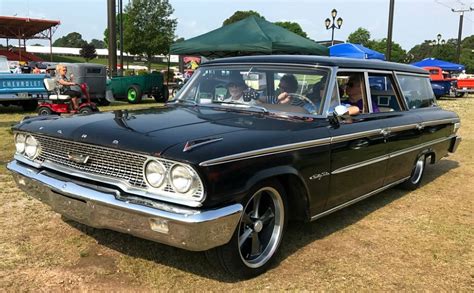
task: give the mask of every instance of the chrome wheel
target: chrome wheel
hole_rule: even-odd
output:
[[[262,266],[269,261],[276,251],[279,245],[284,227],[285,212],[283,201],[281,196],[277,190],[271,187],[263,187],[253,194],[245,208],[238,229],[238,247],[240,256],[243,263],[250,268],[257,268]]]
[[[424,171],[425,163],[425,157],[423,156],[421,156],[417,161],[415,164],[412,175],[411,175],[410,179],[409,179],[412,184],[418,184],[420,181]]]

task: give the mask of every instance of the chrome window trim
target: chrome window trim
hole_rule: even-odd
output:
[[[331,175],[339,174],[369,165],[384,161],[388,159],[389,159],[389,155],[385,155],[371,159],[358,163],[343,167],[337,169],[331,172]]]
[[[408,130],[415,129],[422,127],[422,125],[421,123],[418,123],[414,124],[409,124],[400,126],[390,127],[389,126],[388,130],[393,133],[394,132],[399,132]]]
[[[349,201],[337,206],[323,212],[315,215],[311,217],[310,221],[313,221],[320,218],[330,214],[341,209],[351,205],[369,197],[385,190],[391,187],[401,183],[407,180],[410,177],[406,177],[406,178],[401,179],[386,185],[373,191]]]
[[[354,139],[362,138],[364,137],[376,135],[380,134],[381,135],[382,134],[382,130],[380,127],[379,129],[375,129],[366,131],[348,134],[341,135],[337,136],[331,137],[331,143],[337,143],[346,141]]]
[[[368,110],[368,114],[373,113],[373,110],[371,98],[371,94],[369,80],[368,73],[367,70],[364,74],[365,93],[365,101],[367,104]],[[361,112],[363,113],[363,108]]]
[[[308,148],[318,146],[327,145],[331,143],[331,138],[331,137],[296,143],[288,144],[265,148],[257,150],[249,151],[236,154],[213,159],[201,162],[198,166],[205,167],[221,164],[225,163],[237,161],[245,159],[255,158],[264,156],[276,154]]]
[[[404,75],[409,75],[418,77],[422,77],[429,78],[429,74],[428,72],[425,74],[420,73],[416,73],[400,71],[394,71],[395,75],[401,74]]]

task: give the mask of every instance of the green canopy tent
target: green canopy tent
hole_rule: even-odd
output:
[[[174,43],[170,49],[170,54],[203,56],[207,58],[212,58],[249,55],[274,54],[291,54],[314,55],[320,55],[329,56],[329,49],[313,41],[300,36],[281,27],[265,20],[259,17],[251,16],[242,20],[179,43]]]

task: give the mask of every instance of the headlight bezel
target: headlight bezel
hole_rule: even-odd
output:
[[[166,179],[167,175],[167,170],[163,163],[157,160],[153,159],[148,159],[145,163],[143,173],[145,182],[151,187],[155,189],[159,189],[162,186]],[[163,174],[159,182],[159,184],[155,184],[151,183],[148,175],[147,174],[148,167],[152,164],[156,164],[164,170]]]
[[[181,194],[187,194],[191,193],[191,194],[195,191],[196,187],[197,175],[194,170],[193,170],[186,166],[182,164],[174,164],[170,169],[168,173],[168,175],[169,181],[174,190]],[[190,178],[190,182],[186,188],[180,190],[180,188],[176,186],[175,181],[173,177],[173,172],[179,168],[184,169],[188,174]]]
[[[25,141],[25,147],[24,154],[28,159],[33,160],[39,155],[40,145],[40,144],[37,139],[33,136],[31,135],[27,135]],[[30,148],[33,148],[34,151],[31,153],[29,153]]]
[[[41,153],[41,144],[39,140],[32,134],[24,132],[14,132],[14,138],[16,153],[20,155],[29,160],[34,161]],[[32,147],[33,151],[30,151]]]
[[[189,201],[197,203],[203,202],[205,198],[205,194],[202,180],[195,169],[191,166],[185,163],[183,163],[166,159],[154,157],[149,157],[143,165],[143,177],[147,186],[146,189],[148,194],[155,194],[158,196],[163,196],[180,200]],[[161,163],[164,167],[166,171],[164,180],[159,187],[152,186],[147,178],[147,166],[152,160]],[[185,189],[178,190],[172,182],[171,170],[178,166],[185,168],[189,173],[192,179],[190,186],[186,190],[186,192],[180,192]]]

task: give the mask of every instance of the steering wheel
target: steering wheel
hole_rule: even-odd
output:
[[[293,98],[295,98],[305,103],[309,103],[316,111],[318,108],[310,99],[303,95],[295,93],[288,93],[289,96]],[[287,104],[291,104],[289,105],[293,104],[291,102]],[[303,107],[302,105],[301,107]]]

